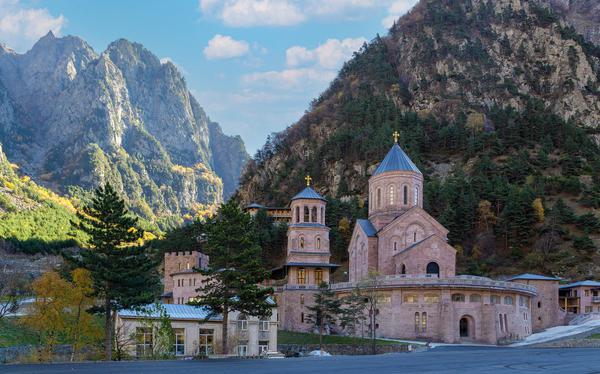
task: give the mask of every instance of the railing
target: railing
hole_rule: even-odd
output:
[[[478,288],[488,288],[505,291],[515,291],[527,293],[532,295],[536,295],[537,291],[535,287],[519,283],[499,281],[492,280],[488,278],[471,276],[460,276],[453,278],[446,278],[418,277],[414,276],[410,277],[399,275],[377,277],[376,283],[378,288],[385,288],[397,286],[402,287],[416,286],[435,287],[455,287]],[[350,289],[356,286],[356,283],[350,282],[344,282],[330,285],[333,290],[341,290]]]

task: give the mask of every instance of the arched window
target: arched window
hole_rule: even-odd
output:
[[[499,319],[500,331],[503,332],[504,332],[504,321],[502,315],[503,314],[500,314],[498,315]]]
[[[299,223],[300,221],[300,208],[298,207],[296,207],[295,220],[296,223]]]
[[[304,268],[299,268],[297,271],[297,280],[298,284],[306,284],[306,272]]]
[[[420,314],[417,312],[415,312],[415,332],[418,333],[420,329]]]
[[[395,240],[393,244],[394,251],[397,251],[397,243]]]
[[[439,265],[435,262],[431,262],[427,265],[426,269],[426,273],[429,275],[435,275],[439,277],[440,269],[439,270]]]
[[[405,185],[403,188],[403,204],[406,205],[408,204],[408,186]]]
[[[323,282],[323,270],[321,269],[316,269],[315,272],[315,282],[318,286],[319,285]]]
[[[481,295],[477,294],[471,294],[469,298],[469,302],[481,302]]]
[[[439,295],[435,294],[425,294],[424,297],[424,302],[428,304],[439,303]]]
[[[421,316],[421,332],[426,332],[427,326],[427,313],[425,312],[423,312]]]
[[[389,194],[388,192],[389,198],[389,205],[392,206],[395,204],[395,189],[393,185],[389,186]]]
[[[189,270],[190,268],[190,264],[188,261],[186,264],[186,269]]]
[[[512,297],[510,296],[505,296],[504,300],[504,304],[509,305],[513,305],[514,303],[514,301]]]
[[[417,234],[416,230],[413,234],[413,242],[416,243],[417,241]]]
[[[315,207],[312,208],[311,221],[314,223],[318,222],[317,221],[317,208]]]
[[[381,188],[378,188],[377,191],[377,208],[381,208]]]
[[[325,224],[324,209],[324,207],[321,207],[320,212],[320,222],[321,224]]]
[[[316,249],[319,249],[317,250],[321,249],[321,239],[322,238],[318,237],[316,239]]]
[[[248,321],[246,315],[242,314],[240,314],[238,318],[237,325],[239,330],[244,331],[248,329]]]
[[[300,297],[300,304],[303,305],[304,305],[304,294],[301,294]]]
[[[309,209],[306,205],[304,208],[304,217],[303,222],[310,222],[309,213]]]
[[[456,293],[454,294],[452,294],[452,301],[455,302],[465,302],[465,296],[464,294]]]
[[[301,236],[299,239],[300,247],[302,249],[304,249],[305,245],[305,241],[304,237]]]
[[[401,269],[401,274],[405,275],[406,273],[406,265],[404,264],[402,264]]]
[[[415,186],[414,199],[414,205],[418,205],[419,199],[419,187],[417,186]]]

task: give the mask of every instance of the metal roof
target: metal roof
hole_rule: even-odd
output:
[[[327,263],[317,263],[299,262],[290,262],[285,264],[287,265],[285,266],[294,266],[313,267],[330,267],[328,268],[340,267],[340,265]]]
[[[358,219],[357,222],[368,237],[376,237],[377,231],[369,220],[365,219]]]
[[[550,277],[541,275],[526,273],[518,275],[512,277],[508,279],[508,281],[521,280],[531,280],[550,281],[558,281],[562,279],[560,278],[554,277]]]
[[[200,307],[182,304],[161,304],[165,309],[167,315],[174,320],[204,320],[210,314],[208,308],[204,307]],[[142,308],[147,312],[142,312],[141,310],[127,309],[119,311],[119,316],[125,318],[159,318],[160,314],[153,303]],[[220,321],[223,319],[219,314],[208,319],[211,321]]]
[[[315,223],[303,222],[301,223],[297,223],[291,224],[288,226],[293,227],[319,227],[321,228],[325,226],[325,225],[319,223]]]
[[[559,288],[562,289],[566,289],[585,286],[590,287],[600,287],[600,282],[595,281],[591,280],[584,280],[586,281],[581,281],[572,283],[565,285],[560,286]]]
[[[422,174],[418,168],[401,148],[398,144],[394,144],[393,146],[376,170],[373,175],[374,176],[387,172],[396,171],[410,171]]]
[[[245,208],[248,209],[262,209],[266,207],[262,205],[257,203],[253,203],[249,205]]]
[[[312,199],[326,201],[326,199],[310,187],[306,187],[306,188],[292,198],[292,201],[299,199]]]

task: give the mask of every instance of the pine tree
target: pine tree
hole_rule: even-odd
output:
[[[94,295],[102,300],[102,306],[93,309],[104,314],[105,347],[105,359],[110,361],[112,354],[112,345],[114,322],[117,310],[140,306],[152,302],[158,293],[160,285],[159,277],[157,272],[158,260],[147,248],[138,245],[144,233],[137,227],[137,218],[131,216],[127,210],[123,201],[109,183],[96,189],[90,203],[77,213],[80,222],[71,222],[75,228],[83,231],[89,236],[88,247],[74,256],[65,254],[66,259],[89,271],[93,280]]]
[[[225,355],[229,352],[228,341],[228,318],[230,312],[235,311],[250,315],[263,317],[270,316],[273,307],[267,298],[274,290],[258,285],[268,277],[268,273],[263,267],[261,260],[261,250],[256,237],[253,221],[249,214],[242,212],[237,203],[233,199],[221,206],[217,215],[207,221],[205,225],[206,239],[205,253],[210,257],[208,269],[196,269],[202,274],[206,276],[198,290],[200,296],[191,304],[208,307],[211,311],[211,317],[217,314],[222,314],[222,351]]]
[[[314,296],[314,300],[312,305],[307,307],[309,311],[307,318],[308,323],[312,323],[319,331],[319,351],[322,352],[323,333],[325,326],[330,326],[335,324],[341,312],[341,300],[337,298],[334,292],[332,291],[327,283],[323,282],[319,286],[319,291]]]

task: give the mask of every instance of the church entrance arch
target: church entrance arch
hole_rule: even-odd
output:
[[[470,316],[466,315],[461,317],[459,321],[459,335],[461,340],[471,340],[475,339],[475,326],[474,319]]]

